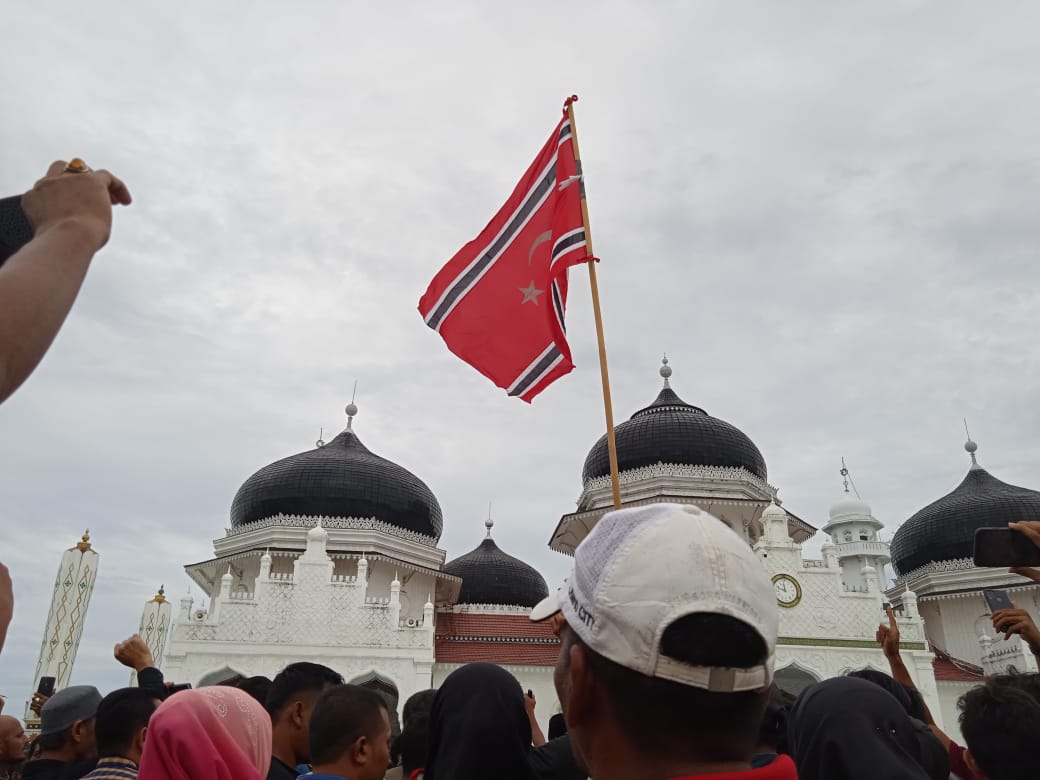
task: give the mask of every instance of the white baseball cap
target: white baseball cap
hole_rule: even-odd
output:
[[[574,567],[564,585],[533,608],[530,620],[541,621],[560,611],[573,631],[593,651],[622,666],[644,674],[711,691],[734,692],[765,689],[772,682],[778,630],[778,611],[772,582],[746,540],[721,521],[692,505],[657,504],[607,513],[575,550]],[[665,629],[679,618],[696,613],[727,615],[747,624],[764,639],[768,656],[764,664],[748,668],[696,666],[660,654],[660,642]]]

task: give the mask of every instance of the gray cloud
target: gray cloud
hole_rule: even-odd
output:
[[[3,192],[24,190],[55,157],[78,154],[127,178],[137,202],[119,213],[112,242],[96,260],[75,311],[39,371],[0,411],[0,491],[5,521],[0,556],[14,571],[19,605],[0,680],[13,712],[26,697],[58,556],[89,525],[103,558],[75,678],[111,689],[127,678],[110,657],[112,644],[136,628],[141,605],[162,581],[175,598],[187,588],[182,564],[209,557],[238,485],[255,469],[337,431],[355,378],[360,381],[358,431],[368,447],[412,469],[430,484],[446,511],[443,545],[453,557],[478,544],[488,501],[494,501],[498,542],[557,580],[568,565],[544,546],[559,516],[574,507],[583,457],[603,428],[586,274],[575,268],[568,317],[578,369],[528,407],[506,397],[448,352],[415,312],[418,297],[439,265],[483,226],[539,147],[565,94],[576,90],[618,419],[654,398],[660,352],[669,352],[679,394],[737,425],[757,442],[788,507],[819,526],[836,494],[841,454],[887,530],[958,483],[967,465],[959,419],[968,416],[983,464],[1006,481],[1037,485],[1035,326],[1038,171],[1036,9],[1025,2],[988,10],[969,3],[838,6],[820,3],[581,3],[565,16],[550,2],[505,9],[469,2],[402,8],[317,4],[306,6],[234,3],[150,8],[101,3],[19,8],[5,85]]]

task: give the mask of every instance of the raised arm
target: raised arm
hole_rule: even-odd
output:
[[[34,238],[0,266],[0,402],[6,400],[28,377],[43,357],[59,330],[74,302],[93,256],[107,241],[111,230],[112,204],[130,204],[130,195],[124,183],[106,171],[67,173],[64,160],[51,164],[46,176],[22,197],[22,207],[34,231]]]

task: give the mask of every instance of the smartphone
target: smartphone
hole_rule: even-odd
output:
[[[38,693],[49,698],[54,694],[54,689],[56,681],[56,678],[52,676],[45,676],[40,678],[37,693]]]
[[[21,206],[21,195],[0,199],[0,265],[32,239],[33,235],[33,230]]]
[[[1008,528],[980,528],[975,531],[973,561],[976,566],[987,567],[1040,566],[1040,549],[1027,536]]]
[[[992,614],[1000,610],[1015,608],[1006,590],[988,589],[983,589],[983,595]]]
[[[891,604],[885,601],[882,605],[882,611],[886,613],[887,615],[888,610],[891,609]]]

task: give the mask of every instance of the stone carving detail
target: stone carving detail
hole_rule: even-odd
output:
[[[897,586],[904,584],[904,582],[915,579],[928,574],[963,571],[975,568],[972,558],[963,558],[945,561],[932,562],[912,571],[898,576],[893,583]]]
[[[227,537],[235,536],[247,532],[272,527],[294,527],[310,529],[320,524],[327,529],[364,530],[373,530],[433,547],[438,541],[432,537],[389,524],[374,518],[354,518],[287,515],[280,513],[267,518],[227,529]]]
[[[660,463],[620,472],[620,484],[636,483],[662,477],[695,478],[707,480],[714,480],[748,482],[774,496],[777,490],[756,475],[743,468]],[[589,479],[584,488],[586,493],[591,491],[610,487],[610,476]]]

